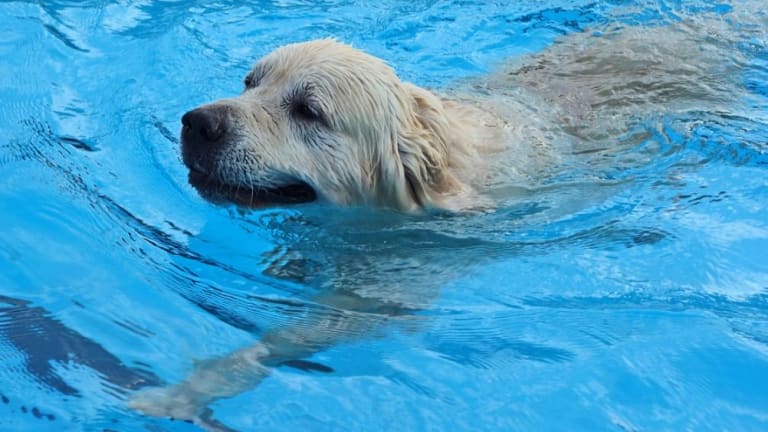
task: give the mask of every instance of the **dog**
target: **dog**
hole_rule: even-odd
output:
[[[568,35],[543,52],[505,65],[489,76],[464,82],[449,90],[450,97],[404,82],[381,60],[335,40],[326,39],[282,46],[260,60],[245,77],[242,95],[221,100],[191,110],[182,116],[181,146],[183,163],[189,168],[189,182],[206,198],[215,202],[232,202],[241,206],[286,205],[320,201],[335,205],[381,209],[410,214],[486,211],[503,204],[502,193],[514,186],[529,187],[588,156],[590,167],[617,162],[614,156],[637,141],[631,138],[634,128],[650,115],[717,108],[724,101],[736,99],[741,89],[729,79],[739,62],[722,63],[729,42],[723,36],[717,44],[703,44],[724,21],[718,19],[649,29],[618,26]],[[362,312],[386,309],[395,282],[376,268],[399,257],[397,249],[388,248],[375,257],[359,257],[329,266],[332,289],[319,293],[312,301],[329,309],[309,322],[281,326],[264,334],[258,343],[221,357],[200,362],[183,382],[134,394],[128,405],[147,414],[192,420],[211,430],[223,430],[211,421],[205,407],[213,401],[247,391],[269,375],[271,368],[306,357],[341,341],[363,335],[386,320],[387,314]],[[416,257],[420,264],[404,263],[403,286],[430,286],[432,256]],[[361,272],[371,276],[351,281],[344,276]]]
[[[434,209],[457,211],[483,205],[478,184],[484,171],[483,155],[499,150],[509,138],[510,124],[496,112],[442,98],[429,91],[401,80],[382,60],[334,40],[326,39],[283,46],[260,60],[246,77],[241,95],[199,107],[183,115],[181,136],[183,161],[190,170],[189,180],[207,199],[230,201],[247,206],[294,203],[319,200],[337,205],[376,207],[409,213],[420,213]]]

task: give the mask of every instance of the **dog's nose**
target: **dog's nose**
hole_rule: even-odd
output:
[[[183,125],[191,136],[211,143],[218,141],[225,133],[227,128],[227,115],[221,107],[200,107],[188,112],[183,115],[181,120]]]

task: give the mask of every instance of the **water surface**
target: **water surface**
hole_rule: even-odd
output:
[[[143,416],[126,408],[125,398],[136,389],[181,380],[198,360],[219,356],[253,343],[272,329],[337,322],[338,343],[305,359],[312,367],[279,367],[256,388],[212,405],[214,417],[234,430],[762,430],[768,427],[768,69],[768,17],[759,2],[522,2],[514,5],[467,2],[217,2],[206,7],[190,1],[93,2],[15,2],[0,2],[0,227],[0,425],[3,430],[201,430],[193,424]],[[505,203],[492,214],[417,218],[359,209],[337,209],[319,204],[252,211],[209,205],[188,184],[178,150],[179,117],[192,106],[240,92],[244,75],[256,59],[281,44],[331,35],[387,60],[403,79],[442,91],[464,89],[506,70],[518,72],[510,92],[542,113],[525,124],[559,140],[560,164],[494,191]],[[666,80],[618,81],[604,80],[606,63],[567,63],[577,48],[599,47],[617,34],[647,42],[646,48],[613,53],[655,68],[648,73]],[[358,298],[354,310],[325,308],[319,299],[331,292]]]

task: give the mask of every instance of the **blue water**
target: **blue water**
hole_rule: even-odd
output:
[[[255,343],[266,331],[332,320],[344,337],[309,357],[303,367],[279,367],[255,388],[211,404],[214,419],[235,430],[768,430],[768,30],[768,17],[759,5],[745,12],[743,3],[679,2],[533,2],[315,1],[201,2],[150,0],[112,3],[93,1],[0,2],[0,409],[0,430],[196,431],[199,425],[145,416],[126,407],[134,390],[183,380],[197,361],[216,357]],[[560,38],[587,30],[599,36],[609,26],[652,28],[703,21],[723,23],[728,39],[717,53],[738,72],[719,76],[735,89],[731,97],[680,112],[659,107],[640,118],[628,134],[609,138],[620,149],[571,160],[563,169],[490,214],[419,218],[361,209],[336,209],[323,204],[256,210],[211,205],[188,186],[177,139],[180,115],[196,105],[238,93],[251,63],[279,45],[330,35],[387,60],[403,79],[431,88],[449,88],[458,79],[483,77],[505,62],[545,52]],[[332,291],[363,298],[368,310],[330,310],[317,300]],[[720,36],[702,31],[701,42],[718,46]]]

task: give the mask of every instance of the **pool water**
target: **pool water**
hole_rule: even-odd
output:
[[[201,2],[161,0],[58,2],[0,1],[0,430],[9,431],[357,430],[767,430],[768,422],[768,15],[759,2],[640,1],[636,2],[307,1]],[[705,81],[681,80],[690,86],[632,113],[630,128],[612,135],[608,116],[598,137],[581,135],[556,171],[511,189],[510,198],[493,213],[412,217],[374,210],[338,209],[322,203],[254,211],[209,204],[190,187],[179,154],[179,117],[193,106],[238,93],[253,61],[284,43],[332,36],[387,60],[403,79],[438,91],[483,78],[508,65],[555,59],[563,40],[595,45],[617,29],[651,34],[667,27],[679,29],[707,55],[692,56],[711,66]],[[199,424],[142,415],[126,405],[133,392],[182,380],[201,362],[257,343],[262,335],[288,328],[320,336],[310,355],[274,368],[259,385],[213,403]],[[328,307],[320,300],[331,292],[356,298],[355,308]],[[601,83],[554,72],[548,83],[578,82],[597,91]]]

